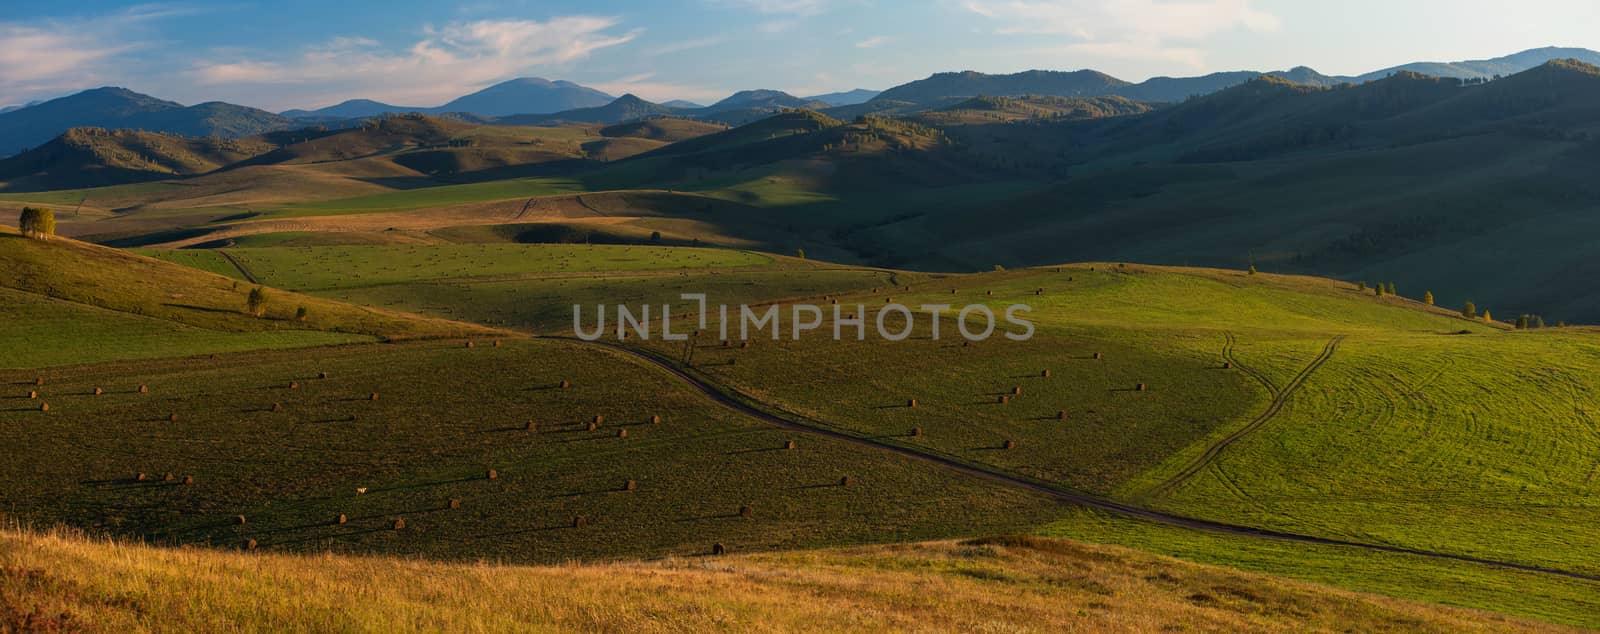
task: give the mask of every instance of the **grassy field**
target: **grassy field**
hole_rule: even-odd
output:
[[[533,340],[480,341],[474,348],[457,341],[221,355],[214,359],[125,362],[0,374],[6,403],[0,450],[10,457],[0,469],[14,517],[31,522],[69,524],[162,543],[237,545],[252,538],[268,550],[406,554],[439,558],[545,562],[704,553],[717,541],[749,551],[924,539],[1020,530],[1049,521],[1061,511],[1054,501],[834,440],[797,435],[725,410],[660,373],[625,357],[567,343]],[[973,511],[950,515],[951,505]],[[109,425],[125,433],[103,434]]]
[[[1554,632],[1563,628],[1490,614],[1378,597],[1154,556],[1126,549],[1033,538],[1003,538],[804,552],[559,567],[520,567],[491,564],[457,565],[393,559],[227,553],[189,549],[153,549],[64,535],[12,531],[0,536],[0,626],[28,623],[35,627],[83,627],[123,631],[186,631],[220,629],[354,631],[409,629],[448,631],[882,631],[887,630],[1304,632],[1311,631]]]

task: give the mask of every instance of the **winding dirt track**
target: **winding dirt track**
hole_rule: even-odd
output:
[[[233,255],[222,249],[217,249],[216,252],[229,262],[244,276],[246,280],[254,284],[260,284],[259,280],[239,261]]]
[[[1225,534],[1320,545],[1350,547],[1370,551],[1412,555],[1436,559],[1471,563],[1527,572],[1600,582],[1600,575],[1548,568],[1532,565],[1395,546],[1357,542],[1263,529],[1189,517],[1131,505],[972,465],[916,449],[853,435],[819,425],[782,417],[764,410],[682,370],[665,358],[653,353],[604,341],[587,342],[571,337],[546,337],[597,347],[644,361],[672,375],[719,404],[745,416],[784,428],[865,446],[933,464],[961,473],[1051,497],[1058,500],[1100,510],[1168,525]],[[1323,358],[1331,355],[1339,340],[1335,338],[1324,350]]]
[[[1272,420],[1283,408],[1289,399],[1303,384],[1305,380],[1331,358],[1343,340],[1342,336],[1331,339],[1313,361],[1303,369],[1281,390],[1266,377],[1253,370],[1239,364],[1232,356],[1233,336],[1228,334],[1223,356],[1240,369],[1260,382],[1274,395],[1266,409],[1249,423],[1215,443],[1182,470],[1151,489],[1148,495],[1157,496],[1168,493],[1209,466],[1223,451],[1237,441],[1251,434]]]

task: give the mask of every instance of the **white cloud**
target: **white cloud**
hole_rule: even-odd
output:
[[[1214,34],[1238,28],[1256,31],[1276,31],[1281,25],[1276,15],[1253,8],[1250,0],[967,0],[963,5],[970,11],[997,22],[996,32],[1001,34],[1064,36],[1076,41],[1051,49],[1055,51],[1113,58],[1173,61],[1196,67],[1204,65],[1205,52],[1194,44]]]
[[[483,20],[426,28],[422,39],[401,50],[385,49],[370,39],[343,37],[306,49],[290,60],[243,60],[202,63],[191,70],[189,76],[200,85],[253,85],[260,90],[285,85],[298,86],[296,98],[312,103],[338,100],[355,94],[402,105],[434,105],[494,82],[581,60],[598,50],[631,42],[640,32],[612,33],[619,21],[613,18],[586,16],[566,16],[543,21],[523,20]],[[273,90],[261,90],[263,102],[284,98]]]
[[[856,43],[855,46],[862,49],[869,49],[878,47],[890,41],[890,38],[883,36],[874,36]]]
[[[0,104],[21,103],[29,100],[55,97],[65,93],[112,83],[124,83],[125,74],[120,71],[124,54],[147,47],[143,40],[147,23],[162,18],[193,13],[194,9],[174,4],[134,5],[121,11],[95,17],[24,22],[0,21]]]
[[[727,42],[729,38],[722,36],[715,36],[667,43],[645,51],[647,55],[656,56],[715,46]]]
[[[831,0],[713,0],[717,4],[728,7],[747,9],[769,14],[816,15],[827,12],[833,3]]]

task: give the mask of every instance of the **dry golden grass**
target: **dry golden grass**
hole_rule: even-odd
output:
[[[1295,631],[1565,631],[1559,627],[1489,614],[1359,594],[1144,554],[1127,549],[1034,538],[1004,538],[618,564],[524,567],[333,556],[300,556],[117,544],[65,532],[0,532],[0,631],[59,628],[116,631],[749,631]]]

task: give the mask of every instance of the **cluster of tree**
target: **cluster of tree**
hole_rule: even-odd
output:
[[[55,235],[56,223],[54,215],[51,210],[43,208],[25,207],[21,214],[19,222],[20,228],[24,236],[40,240],[47,240]]]
[[[1546,327],[1542,316],[1535,314],[1523,314],[1518,319],[1516,323],[1516,329],[1542,328]]]

